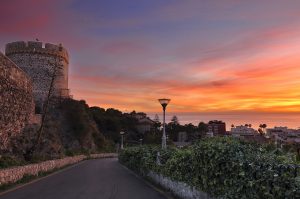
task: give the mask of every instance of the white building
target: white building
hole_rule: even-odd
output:
[[[280,146],[288,144],[299,144],[300,142],[300,130],[298,129],[290,129],[287,127],[273,127],[275,128],[271,128],[267,129],[267,133],[273,140],[275,144]]]
[[[239,126],[238,126],[231,128],[231,132],[232,136],[236,137],[245,136],[253,136],[257,134],[257,131],[254,129],[250,127],[241,125]]]
[[[283,126],[277,127],[276,126],[273,128],[268,128],[266,131],[268,132],[266,133],[270,135],[275,134],[280,134],[293,135],[297,136],[296,135],[300,134],[300,131],[295,129],[290,129],[287,127],[281,127]]]

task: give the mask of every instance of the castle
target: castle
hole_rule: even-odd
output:
[[[68,70],[69,58],[67,50],[60,45],[55,45],[47,43],[43,46],[43,42],[35,42],[31,41],[27,42],[22,41],[20,42],[7,43],[5,50],[5,55],[24,71],[28,75],[32,81],[33,85],[33,92],[35,103],[37,107],[41,108],[43,103],[47,97],[49,90],[55,66],[58,70],[55,75],[56,75],[53,87],[53,91],[55,95],[65,97],[69,96],[68,83]]]
[[[8,149],[9,141],[10,137],[18,135],[27,124],[32,123],[35,113],[40,113],[44,103],[47,98],[51,82],[53,82],[53,95],[60,97],[69,97],[68,80],[68,70],[69,58],[67,50],[60,45],[55,45],[47,43],[44,46],[42,42],[31,41],[27,42],[22,41],[20,42],[7,43],[4,56],[0,51],[0,150],[4,150]]]

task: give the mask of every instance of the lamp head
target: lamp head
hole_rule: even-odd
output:
[[[170,101],[170,99],[166,99],[165,98],[161,99],[158,99],[158,100],[162,106],[165,111],[165,109],[166,107]]]
[[[123,131],[121,131],[120,134],[123,135],[126,133]]]

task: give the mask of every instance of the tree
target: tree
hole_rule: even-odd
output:
[[[187,124],[185,124],[184,127],[184,132],[185,130],[188,134],[193,133],[197,130],[197,127],[195,126],[191,123]]]
[[[208,130],[208,125],[206,123],[202,122],[201,121],[198,125],[198,130],[203,133],[206,133]]]
[[[174,115],[171,120],[171,123],[174,125],[179,125],[179,121],[176,115]]]
[[[52,102],[54,98],[54,89],[56,78],[63,74],[61,72],[63,65],[60,63],[62,62],[62,58],[57,58],[53,61],[48,61],[48,65],[50,66],[45,75],[45,80],[49,80],[49,87],[48,89],[46,98],[43,103],[42,110],[41,114],[42,114],[41,122],[40,126],[37,131],[36,137],[32,146],[28,149],[26,151],[25,156],[24,154],[25,159],[29,161],[32,160],[33,155],[38,147],[39,147],[40,141],[43,133],[49,110],[49,107]]]
[[[260,124],[259,126],[263,131],[266,135],[266,129],[267,125],[265,124]]]
[[[193,125],[192,123],[188,123],[190,124],[185,124],[183,127],[183,131],[187,133],[188,139],[188,140],[193,141],[199,138],[198,136],[197,129],[198,131],[198,127]]]
[[[264,134],[263,130],[261,129],[263,128],[259,128],[258,131],[261,136]]]
[[[49,65],[53,67],[49,70],[47,75],[50,80],[50,84],[48,90],[47,96],[45,102],[43,106],[42,116],[41,123],[40,127],[37,132],[37,137],[36,146],[38,146],[40,142],[41,137],[44,129],[45,122],[47,118],[49,106],[53,96],[54,88],[54,84],[58,76],[61,75],[61,70],[63,67],[62,63],[61,65],[62,58],[58,58],[53,62],[48,61]]]
[[[201,122],[198,124],[199,138],[206,136],[205,135],[208,131],[208,125],[206,123],[202,122]]]
[[[159,117],[156,113],[153,121],[157,123],[161,122],[160,121]]]
[[[156,134],[161,126],[161,123],[158,115],[156,114],[153,121],[154,121],[154,130]]]
[[[173,140],[173,141],[177,139],[177,135],[181,130],[181,125],[179,123],[177,116],[173,116],[171,120],[171,122],[169,122],[166,126],[166,131],[168,134],[169,140]]]

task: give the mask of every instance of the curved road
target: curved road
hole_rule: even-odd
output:
[[[0,199],[165,199],[167,198],[157,191],[153,189],[142,180],[138,178],[128,170],[121,166],[115,158],[110,159],[104,159],[88,160],[73,167],[45,178],[38,181],[2,195],[0,195]]]

